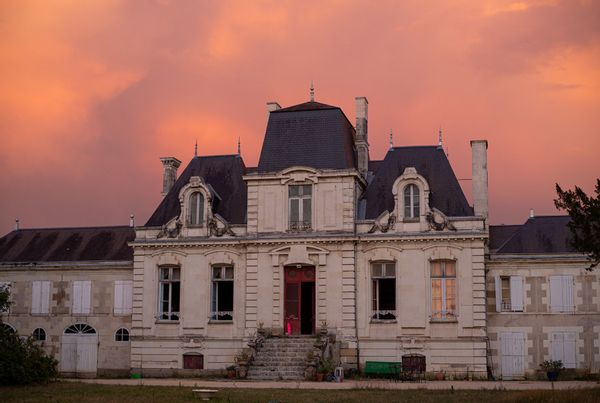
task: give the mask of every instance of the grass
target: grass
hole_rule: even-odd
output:
[[[473,390],[440,391],[432,390],[377,390],[373,389],[345,390],[258,389],[224,389],[219,391],[211,402],[268,402],[278,401],[283,403],[294,402],[359,402],[363,403],[378,402],[475,402],[572,402],[583,403],[600,401],[600,388],[579,390],[535,391]],[[142,386],[127,386],[105,385],[65,382],[59,382],[42,386],[0,387],[0,401],[7,402],[93,402],[103,403],[118,402],[168,403],[201,401],[193,397],[190,387]]]

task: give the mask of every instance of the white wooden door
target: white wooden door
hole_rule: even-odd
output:
[[[501,362],[501,372],[503,380],[519,378],[524,376],[525,343],[524,333],[520,332],[502,332],[500,336],[501,338],[502,355]]]
[[[63,334],[63,338],[61,350],[61,371],[66,372],[97,372],[97,358],[98,334]]]

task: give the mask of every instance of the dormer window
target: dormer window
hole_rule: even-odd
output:
[[[189,211],[188,224],[193,225],[202,225],[204,221],[204,195],[200,192],[195,192],[190,195],[189,202]]]
[[[420,210],[419,189],[415,184],[408,184],[404,189],[404,217],[408,219],[415,219],[419,218],[420,214]]]
[[[289,230],[296,231],[308,230],[312,228],[312,185],[289,185]]]

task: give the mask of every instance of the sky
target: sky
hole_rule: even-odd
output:
[[[266,126],[266,101],[277,101],[284,107],[308,101],[310,82],[314,81],[316,101],[340,106],[352,123],[355,118],[354,97],[365,96],[369,99],[369,135],[371,159],[383,159],[392,129],[394,145],[436,145],[440,126],[451,164],[469,200],[471,196],[471,139],[488,139],[490,223],[524,223],[532,207],[536,215],[557,214],[553,204],[555,182],[568,189],[578,185],[590,194],[600,169],[600,1],[372,1],[218,1],[22,0],[0,2],[0,235],[11,231],[18,217],[22,228],[112,225],[127,225],[133,212],[137,226],[144,223],[161,200],[162,174],[161,156],[176,156],[186,165],[192,157],[196,140],[200,155],[234,154],[239,137],[246,166],[256,166]]]

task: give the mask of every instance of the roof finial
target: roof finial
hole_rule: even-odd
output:
[[[238,137],[237,150],[238,157],[239,156],[241,156],[241,146],[240,137]]]
[[[390,150],[394,149],[393,148],[393,135],[392,130],[390,127],[389,142]]]
[[[196,139],[194,151],[194,157],[198,157],[198,146],[197,139]]]
[[[314,88],[313,81],[311,78],[310,95],[310,101],[313,102],[314,102]]]
[[[15,223],[15,229],[17,232],[20,228],[19,223],[20,222],[19,218],[16,218]]]
[[[442,129],[440,125],[439,132],[439,137],[438,148],[443,148],[442,133]]]
[[[130,214],[130,221],[129,226],[133,228],[135,225],[134,218],[134,214]]]

